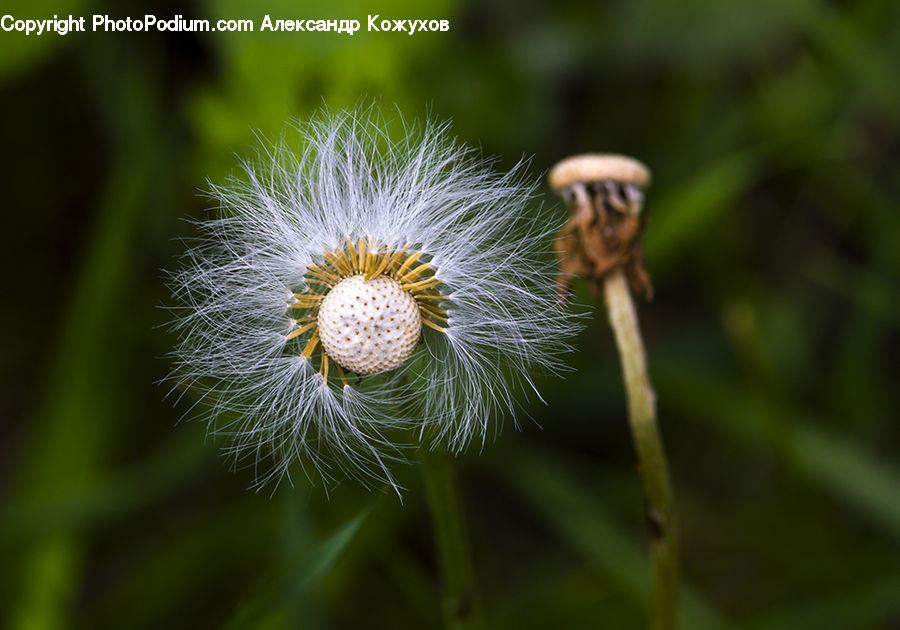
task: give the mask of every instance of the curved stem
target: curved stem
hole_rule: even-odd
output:
[[[420,452],[427,501],[431,515],[442,579],[442,610],[445,629],[450,630],[465,630],[480,627],[480,616],[477,603],[473,565],[461,507],[455,480],[453,460],[448,453],[428,451],[424,446]]]
[[[655,394],[649,379],[646,356],[635,308],[625,272],[620,268],[609,273],[604,280],[604,291],[610,321],[620,354],[628,400],[629,417],[638,459],[638,464],[647,502],[647,520],[651,535],[652,557],[654,577],[651,626],[654,630],[670,630],[676,628],[679,584],[677,532],[673,496],[665,453],[656,418]]]

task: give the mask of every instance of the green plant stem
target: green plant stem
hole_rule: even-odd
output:
[[[654,578],[651,617],[651,629],[656,630],[670,630],[677,627],[679,580],[677,534],[673,494],[663,445],[656,418],[655,394],[649,379],[646,355],[641,335],[636,311],[625,273],[621,268],[609,273],[604,280],[604,291],[609,317],[620,355],[628,401],[629,417],[638,459],[638,465],[647,503],[647,520],[651,535],[651,550]]]
[[[453,459],[448,453],[429,451],[423,447],[420,454],[427,501],[431,514],[442,580],[442,611],[445,628],[449,630],[460,630],[480,627],[480,616],[477,604],[473,565],[461,507],[455,480]]]

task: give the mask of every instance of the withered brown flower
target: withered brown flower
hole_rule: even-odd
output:
[[[644,267],[641,238],[646,218],[642,211],[643,189],[650,183],[650,171],[640,162],[627,156],[604,154],[588,154],[569,158],[557,164],[548,175],[552,187],[562,195],[570,210],[570,218],[553,243],[561,266],[556,286],[559,299],[564,299],[570,288],[570,279],[573,274],[586,278],[591,288],[598,297],[602,294],[603,279],[612,270],[622,267],[633,290],[647,299],[652,298],[653,290],[650,278]]]

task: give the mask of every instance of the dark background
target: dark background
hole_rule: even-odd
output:
[[[428,628],[439,624],[439,588],[429,521],[416,466],[401,472],[405,500],[345,483],[326,496],[303,482],[254,495],[251,471],[230,472],[201,424],[177,421],[187,408],[164,399],[169,348],[162,269],[172,268],[188,218],[203,215],[205,178],[220,181],[254,142],[253,131],[277,136],[286,120],[371,97],[408,115],[452,119],[456,135],[510,166],[527,154],[536,179],[561,157],[588,150],[636,155],[653,169],[646,249],[657,298],[640,307],[681,518],[686,628],[857,629],[900,628],[900,503],[898,362],[900,314],[900,80],[900,3],[891,1],[719,0],[576,2],[499,1],[271,2],[251,8],[230,0],[210,0],[185,7],[71,0],[28,4],[18,0],[0,11],[34,19],[56,14],[223,18],[303,18],[360,19],[364,29],[352,37],[333,33],[74,33],[64,37],[0,33],[0,118],[3,128],[0,354],[0,609],[9,628]],[[580,340],[572,374],[542,383],[548,405],[528,406],[518,433],[507,418],[499,439],[461,459],[459,474],[482,596],[491,628],[641,628],[645,623],[649,582],[642,508],[615,349],[600,303]],[[392,18],[450,19],[449,33],[365,33],[366,13]],[[545,186],[543,202],[566,212]]]

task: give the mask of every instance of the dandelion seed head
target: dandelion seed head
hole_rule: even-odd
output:
[[[362,375],[378,374],[399,368],[412,354],[421,336],[422,319],[412,294],[403,290],[397,281],[385,275],[368,280],[362,275],[356,275],[339,281],[324,298],[318,312],[318,326],[323,348],[329,357],[346,369]]]
[[[504,416],[515,414],[519,392],[534,390],[533,372],[562,370],[560,358],[581,323],[555,298],[551,237],[561,225],[532,202],[535,183],[526,180],[524,163],[503,174],[469,148],[451,138],[446,125],[400,121],[404,133],[392,136],[383,117],[368,108],[326,112],[296,127],[243,163],[243,173],[210,188],[216,205],[210,217],[197,223],[201,236],[187,250],[181,268],[170,276],[178,305],[172,327],[178,336],[173,375],[182,387],[196,393],[198,413],[209,421],[212,432],[227,438],[234,464],[254,467],[259,487],[289,478],[297,463],[308,476],[336,480],[348,475],[369,484],[396,484],[392,470],[411,448],[423,443],[460,452],[473,443],[484,444]]]

